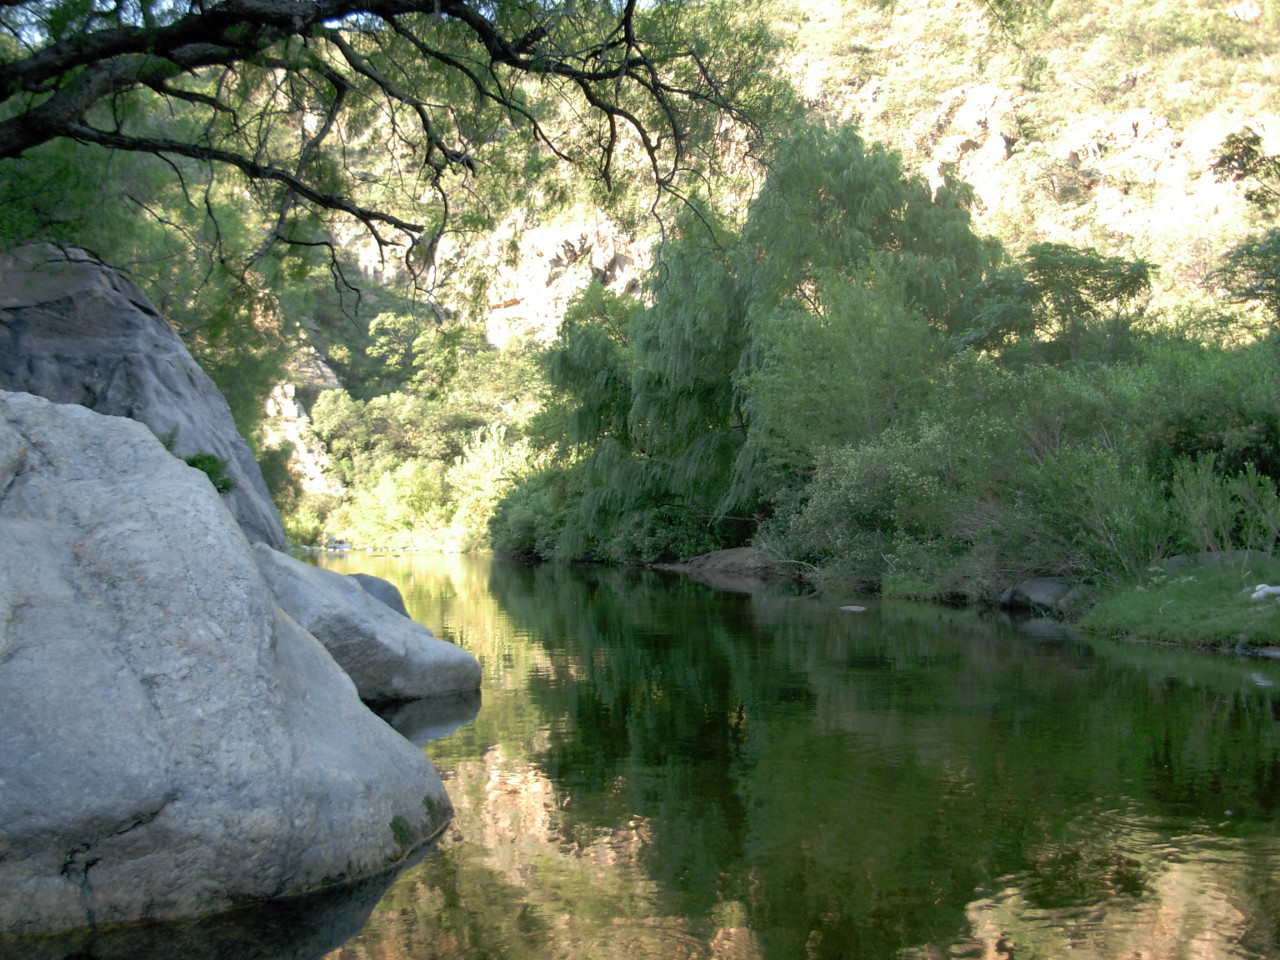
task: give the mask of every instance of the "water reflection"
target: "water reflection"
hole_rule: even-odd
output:
[[[361,931],[397,873],[393,870],[347,886],[281,901],[259,904],[196,920],[159,924],[145,924],[101,930],[83,930],[64,935],[41,937],[0,935],[0,957],[4,960],[143,960],[149,958],[196,960],[316,960]]]
[[[1279,666],[1016,632],[968,613],[886,603],[856,617],[805,598],[733,595],[657,574],[511,568],[482,559],[355,557],[333,565],[397,581],[414,616],[479,656],[485,668],[484,703],[474,721],[426,748],[448,782],[458,816],[438,853],[402,875],[361,933],[328,958],[640,958],[1115,957],[1280,957],[1280,848],[1275,829],[1280,793]]]

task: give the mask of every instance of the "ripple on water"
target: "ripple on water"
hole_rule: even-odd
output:
[[[1060,842],[1041,845],[1029,869],[1000,877],[993,892],[975,898],[965,907],[965,933],[952,942],[903,950],[900,957],[1005,958],[1164,960],[1170,958],[1275,960],[1280,954],[1274,908],[1280,898],[1280,837],[1258,835],[1228,838],[1216,833],[1169,833],[1174,823],[1140,814],[1131,808],[1102,809],[1080,817]]]

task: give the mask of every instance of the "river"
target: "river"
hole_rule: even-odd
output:
[[[326,954],[327,960],[579,958],[583,960],[783,960],[915,958],[1280,958],[1280,664],[1075,638],[1051,629],[1020,630],[972,612],[886,602],[854,614],[820,598],[721,592],[669,574],[606,569],[526,568],[489,559],[350,555],[320,560],[333,570],[373,572],[400,585],[414,618],[477,655],[485,667],[482,704],[450,708],[425,748],[447,782],[457,817],[436,850],[396,878],[357,935]],[[405,713],[399,721],[421,731],[435,721]]]

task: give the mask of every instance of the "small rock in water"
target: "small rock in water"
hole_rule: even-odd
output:
[[[839,609],[842,611],[847,612],[858,613],[865,612],[867,608],[865,606],[849,604],[851,605],[842,605]]]

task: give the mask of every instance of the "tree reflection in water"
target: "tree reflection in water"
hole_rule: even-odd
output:
[[[726,594],[664,575],[633,571],[511,567],[481,558],[349,558],[325,562],[397,581],[417,619],[478,655],[486,667],[483,706],[474,722],[426,747],[446,778],[458,815],[439,852],[399,878],[360,935],[329,955],[332,960],[502,957],[614,958],[1063,957],[1280,957],[1280,844],[1275,826],[1280,777],[1277,666],[1049,636],[1029,637],[972,613],[887,603],[855,617],[813,598]]]

